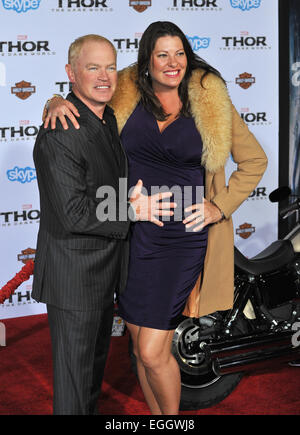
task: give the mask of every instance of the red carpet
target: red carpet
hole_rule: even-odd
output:
[[[0,415],[48,415],[52,413],[52,375],[49,331],[46,314],[13,319],[1,320],[6,326],[6,347],[0,347]],[[250,375],[244,377],[233,393],[222,402],[215,406],[207,409],[191,412],[180,412],[183,415],[300,415],[300,368],[288,366],[284,364],[267,373]],[[111,347],[105,376],[100,404],[100,413],[108,415],[148,415],[149,413],[135,376],[131,370],[127,349],[128,339],[127,335],[123,337],[112,337]]]

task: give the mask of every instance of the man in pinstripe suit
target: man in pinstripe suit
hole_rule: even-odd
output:
[[[41,128],[35,144],[34,153],[40,196],[41,215],[39,228],[32,297],[37,300],[47,304],[48,315],[52,345],[54,377],[53,414],[95,414],[108,350],[113,316],[113,297],[115,291],[121,291],[126,281],[128,258],[128,239],[129,219],[99,221],[95,214],[100,201],[96,196],[98,186],[110,186],[118,193],[119,179],[127,177],[127,161],[118,136],[114,113],[107,105],[117,85],[116,52],[110,41],[96,35],[87,35],[74,41],[69,50],[69,62],[66,69],[74,91],[66,97],[78,107],[80,129],[75,129],[70,122],[66,131],[61,124],[56,130]],[[130,205],[125,198],[117,198],[117,204],[140,211],[136,219],[155,221],[155,215],[161,207],[158,198],[147,197],[141,194],[141,182],[138,182]],[[154,205],[149,220],[147,207],[149,198]]]

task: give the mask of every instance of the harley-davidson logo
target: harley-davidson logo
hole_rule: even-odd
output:
[[[245,239],[249,238],[255,231],[255,227],[248,223],[243,223],[245,224],[240,225],[238,229],[236,229],[236,234]]]
[[[237,77],[235,82],[242,88],[244,89],[248,89],[254,82],[255,84],[255,78],[250,74],[245,72],[241,74]]]
[[[36,87],[34,86],[32,86],[30,82],[22,81],[15,84],[15,87],[11,87],[11,93],[15,95],[19,98],[23,100],[27,99],[28,98],[34,93],[36,92]]]
[[[18,261],[20,261],[25,264],[29,261],[35,259],[35,256],[36,250],[31,248],[27,248],[27,249],[21,251],[21,254],[18,254]]]
[[[149,7],[151,7],[151,0],[129,0],[129,6],[134,8],[137,12],[143,12]]]

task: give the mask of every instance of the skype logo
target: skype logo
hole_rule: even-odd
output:
[[[11,181],[17,181],[22,183],[23,184],[25,183],[29,183],[37,178],[36,175],[36,170],[33,168],[28,167],[24,168],[20,168],[16,165],[13,169],[7,170],[7,176],[10,182]]]
[[[34,10],[39,8],[41,0],[2,0],[3,6],[5,9],[10,10],[14,10],[18,13],[26,12],[31,9]]]
[[[197,51],[201,49],[205,49],[209,47],[210,42],[210,38],[206,37],[202,37],[196,36],[191,37],[187,35],[186,34],[187,39],[188,39],[193,50],[193,51]]]
[[[230,0],[231,6],[234,8],[238,8],[242,10],[243,11],[248,11],[251,9],[260,7],[261,3],[261,0]]]

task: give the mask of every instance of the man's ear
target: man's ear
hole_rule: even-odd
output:
[[[74,71],[71,65],[70,64],[66,64],[65,67],[66,72],[68,76],[70,82],[73,83],[75,82],[75,76]]]

